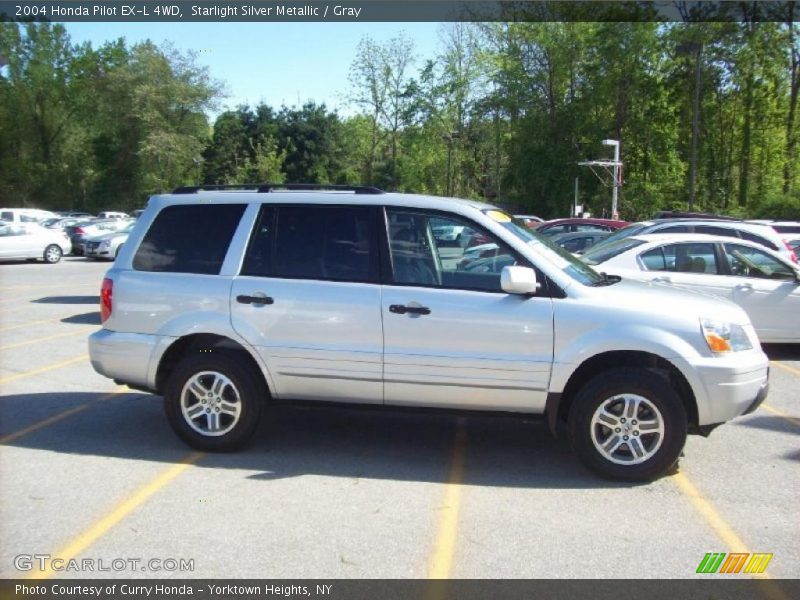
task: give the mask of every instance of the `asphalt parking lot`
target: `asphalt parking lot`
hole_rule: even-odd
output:
[[[192,453],[170,432],[159,398],[122,387],[94,373],[88,361],[86,336],[99,326],[98,293],[107,264],[70,256],[57,265],[23,263],[0,266],[0,578],[20,576],[354,578],[690,578],[707,552],[773,553],[765,577],[796,577],[800,570],[800,392],[800,345],[766,348],[772,360],[770,395],[762,409],[717,429],[710,438],[690,437],[679,472],[647,485],[612,483],[593,477],[579,463],[564,440],[554,440],[543,421],[347,409],[279,408],[267,413],[256,440],[245,452],[223,455]],[[123,558],[126,568],[104,572],[28,570],[19,555],[87,559],[97,568]]]

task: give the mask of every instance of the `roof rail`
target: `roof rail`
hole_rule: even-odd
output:
[[[289,184],[266,183],[262,184],[238,184],[216,185],[182,186],[173,190],[172,194],[190,194],[197,193],[201,191],[221,191],[230,190],[255,191],[260,193],[264,193],[283,190],[290,191],[335,191],[352,192],[356,194],[383,194],[385,192],[376,187],[326,184]]]
[[[284,190],[291,191],[327,191],[343,191],[352,192],[356,194],[383,194],[384,192],[378,188],[367,186],[360,186],[329,184],[285,184],[267,183],[258,187],[258,192],[268,192]]]
[[[663,210],[657,212],[653,218],[656,219],[688,219],[709,220],[732,221],[742,221],[739,218],[722,215],[718,215],[709,213],[681,211],[671,211]]]

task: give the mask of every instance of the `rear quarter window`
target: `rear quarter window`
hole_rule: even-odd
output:
[[[233,235],[245,209],[245,204],[204,204],[202,205],[175,205],[166,207],[157,215],[138,248],[133,260],[133,268],[140,271],[187,273],[204,274],[218,274],[220,270]]]

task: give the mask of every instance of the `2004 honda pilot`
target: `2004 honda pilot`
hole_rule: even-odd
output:
[[[287,186],[239,190],[188,188],[153,197],[101,286],[102,329],[89,337],[93,368],[117,382],[164,395],[167,416],[176,433],[192,447],[218,451],[240,448],[253,434],[266,401],[304,400],[544,414],[554,432],[564,427],[581,461],[602,476],[635,480],[653,479],[675,466],[689,432],[706,434],[717,425],[755,409],[767,394],[768,363],[746,314],[734,304],[657,285],[609,278],[573,258],[495,207],[472,201],[380,192],[372,188]],[[431,222],[479,234],[488,243],[480,261],[463,261],[464,244],[437,245]]]

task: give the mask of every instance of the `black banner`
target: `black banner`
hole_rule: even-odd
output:
[[[537,598],[552,600],[579,600],[584,598],[595,600],[702,600],[707,599],[730,600],[786,600],[800,597],[800,580],[740,579],[722,575],[711,575],[707,578],[690,580],[372,580],[260,580],[256,579],[158,580],[137,579],[123,580],[98,579],[70,580],[0,580],[0,595],[1,600],[185,600],[189,598],[215,600],[261,600],[268,598],[330,600],[393,600],[408,599],[431,600],[484,600],[488,598],[501,598],[505,600],[531,600]]]
[[[498,0],[374,0],[286,2],[198,0],[194,2],[182,0],[110,0],[18,1],[0,0],[0,21],[42,20],[64,22],[298,22],[431,22],[547,21],[640,22],[783,21],[797,20],[800,8],[794,0],[761,0],[757,2],[741,2],[737,0],[697,1],[639,1],[625,2],[602,0],[583,2],[564,0]]]

